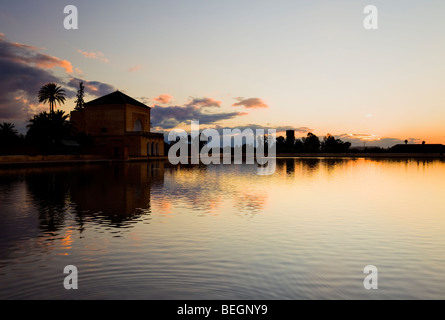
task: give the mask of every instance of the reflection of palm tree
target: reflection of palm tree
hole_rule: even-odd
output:
[[[27,187],[28,193],[32,197],[32,202],[36,205],[39,221],[40,230],[54,232],[59,231],[63,226],[65,221],[69,196],[70,177],[72,176],[71,172],[62,170],[55,170],[50,169],[46,170],[43,170],[38,173],[32,171],[24,176]]]
[[[50,113],[54,113],[54,107],[57,102],[61,105],[65,102],[65,91],[59,86],[58,86],[54,83],[49,83],[45,85],[39,90],[38,96],[40,104],[41,103],[46,103],[48,102],[50,106]]]

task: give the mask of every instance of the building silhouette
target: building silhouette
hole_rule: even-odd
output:
[[[391,148],[391,152],[400,153],[438,153],[443,154],[445,151],[445,146],[441,144],[429,144],[424,143],[420,144],[398,144],[394,146]]]
[[[295,131],[293,130],[286,130],[286,141],[289,142],[293,142],[291,143],[295,142]]]
[[[83,110],[71,112],[71,120],[77,132],[93,138],[93,144],[96,149],[96,153],[105,154],[116,158],[127,159],[130,157],[155,157],[164,155],[164,139],[163,134],[150,132],[150,107],[138,101],[119,91],[114,92],[86,103],[85,104]]]

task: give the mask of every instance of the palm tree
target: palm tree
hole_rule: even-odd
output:
[[[20,138],[14,124],[5,122],[4,122],[0,124],[0,146],[9,146],[14,145],[18,143]]]
[[[17,135],[18,133],[16,129],[15,130],[15,125],[11,123],[5,122],[4,122],[0,124],[0,132],[2,135],[6,135],[10,136]]]
[[[59,86],[58,86],[54,83],[49,83],[45,85],[39,90],[38,96],[40,104],[41,102],[46,103],[48,102],[50,106],[50,113],[53,114],[54,112],[54,107],[56,103],[63,104],[65,101],[65,90],[64,90]]]
[[[28,129],[26,137],[27,140],[34,145],[46,148],[49,148],[60,142],[60,140],[68,139],[73,135],[73,130],[67,114],[63,110],[58,110],[52,113],[43,112],[33,117],[33,118],[29,120]]]

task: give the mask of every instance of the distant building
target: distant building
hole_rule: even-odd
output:
[[[441,144],[428,144],[422,143],[424,144],[398,144],[394,146],[390,149],[391,152],[400,153],[444,153],[445,151],[445,146]]]
[[[83,110],[71,112],[71,119],[75,128],[79,133],[83,133],[92,137],[94,141],[94,146],[98,152],[107,154],[116,158],[126,159],[130,157],[155,157],[164,155],[164,139],[163,134],[150,132],[150,107],[118,91],[112,93],[86,103]]]
[[[289,142],[294,142],[295,140],[295,131],[293,130],[286,130],[286,141]]]

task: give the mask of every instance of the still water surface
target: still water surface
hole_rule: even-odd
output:
[[[278,160],[275,175],[258,177],[256,167],[251,165],[173,166],[163,162],[83,165],[66,167],[5,169],[0,170],[0,299],[405,299],[445,299],[445,161],[338,159],[308,159],[290,158]],[[79,290],[65,290],[63,269],[66,265],[75,265],[79,272]],[[364,290],[365,265],[375,265],[378,269],[378,290]]]

